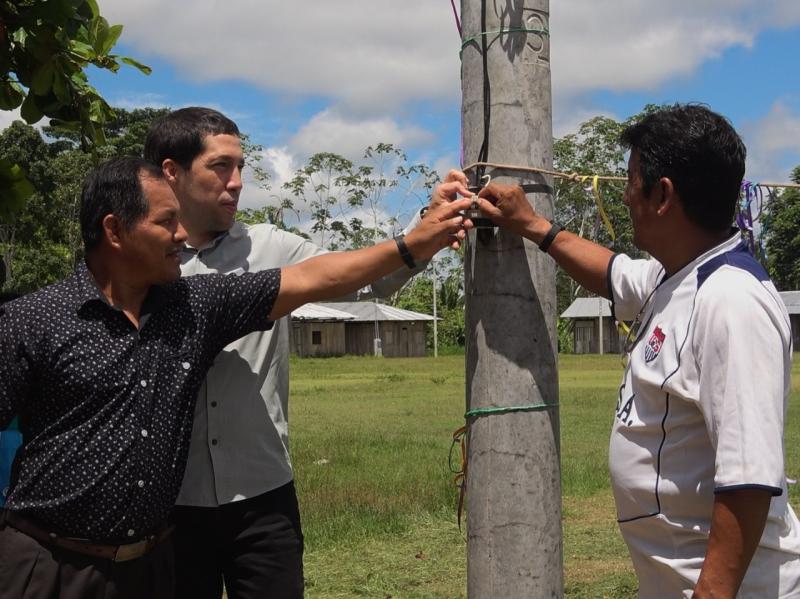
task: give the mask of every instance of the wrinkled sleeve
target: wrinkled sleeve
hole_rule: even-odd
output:
[[[703,288],[698,293],[693,347],[699,372],[699,402],[715,454],[715,487],[717,492],[742,488],[764,488],[776,495],[781,495],[784,476],[784,457],[783,438],[786,398],[788,392],[790,366],[791,334],[774,297],[763,288],[761,283],[748,275],[737,277],[721,272],[715,275],[728,280],[705,293]]]
[[[663,268],[659,262],[655,260],[632,259],[624,254],[615,254],[609,264],[608,277],[608,287],[611,293],[612,311],[615,319],[622,321],[629,321],[634,319],[649,295],[658,284],[660,276],[663,276]]]

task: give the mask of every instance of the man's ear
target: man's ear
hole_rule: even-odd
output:
[[[669,177],[661,177],[658,182],[655,190],[657,195],[656,199],[657,203],[657,213],[660,217],[666,215],[670,210],[674,210],[680,201],[673,183]]]
[[[167,158],[163,161],[161,166],[164,177],[169,184],[174,184],[180,171],[184,169],[180,166],[177,162],[172,159]]]
[[[121,249],[122,246],[123,228],[122,224],[116,216],[112,214],[107,214],[102,221],[103,236],[106,241],[112,248]]]

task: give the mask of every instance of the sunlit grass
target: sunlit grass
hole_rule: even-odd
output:
[[[464,422],[464,356],[446,356],[437,358],[402,359],[346,358],[293,360],[291,412],[292,451],[306,537],[306,573],[308,598],[376,597],[382,599],[449,599],[465,597],[466,564],[464,539],[456,524],[457,495],[447,461],[453,431]],[[565,595],[572,598],[634,598],[637,587],[626,549],[616,527],[613,503],[608,483],[607,444],[621,371],[619,356],[561,356],[560,367]],[[796,365],[786,438],[788,475],[796,479],[800,473],[800,371]],[[800,504],[800,492],[795,484],[789,489],[793,506]]]

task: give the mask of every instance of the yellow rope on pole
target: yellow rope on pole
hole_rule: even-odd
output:
[[[596,204],[598,208],[598,211],[602,221],[607,229],[612,242],[616,241],[616,235],[612,224],[606,212],[599,190],[599,176],[594,174],[592,181],[592,187]]]
[[[577,173],[566,173],[535,167],[485,162],[476,162],[467,166],[462,169],[465,173],[479,167],[488,167],[501,170],[506,170],[524,172],[530,172],[550,175],[556,177],[569,179],[573,181],[579,181],[584,180],[591,175],[581,175]],[[604,175],[597,175],[599,180],[615,181],[619,181],[623,182],[627,181],[627,177]]]

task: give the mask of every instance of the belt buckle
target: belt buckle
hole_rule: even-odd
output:
[[[147,539],[144,539],[138,542],[124,545],[120,545],[117,549],[113,558],[113,562],[124,562],[139,558],[146,553],[148,545]]]

